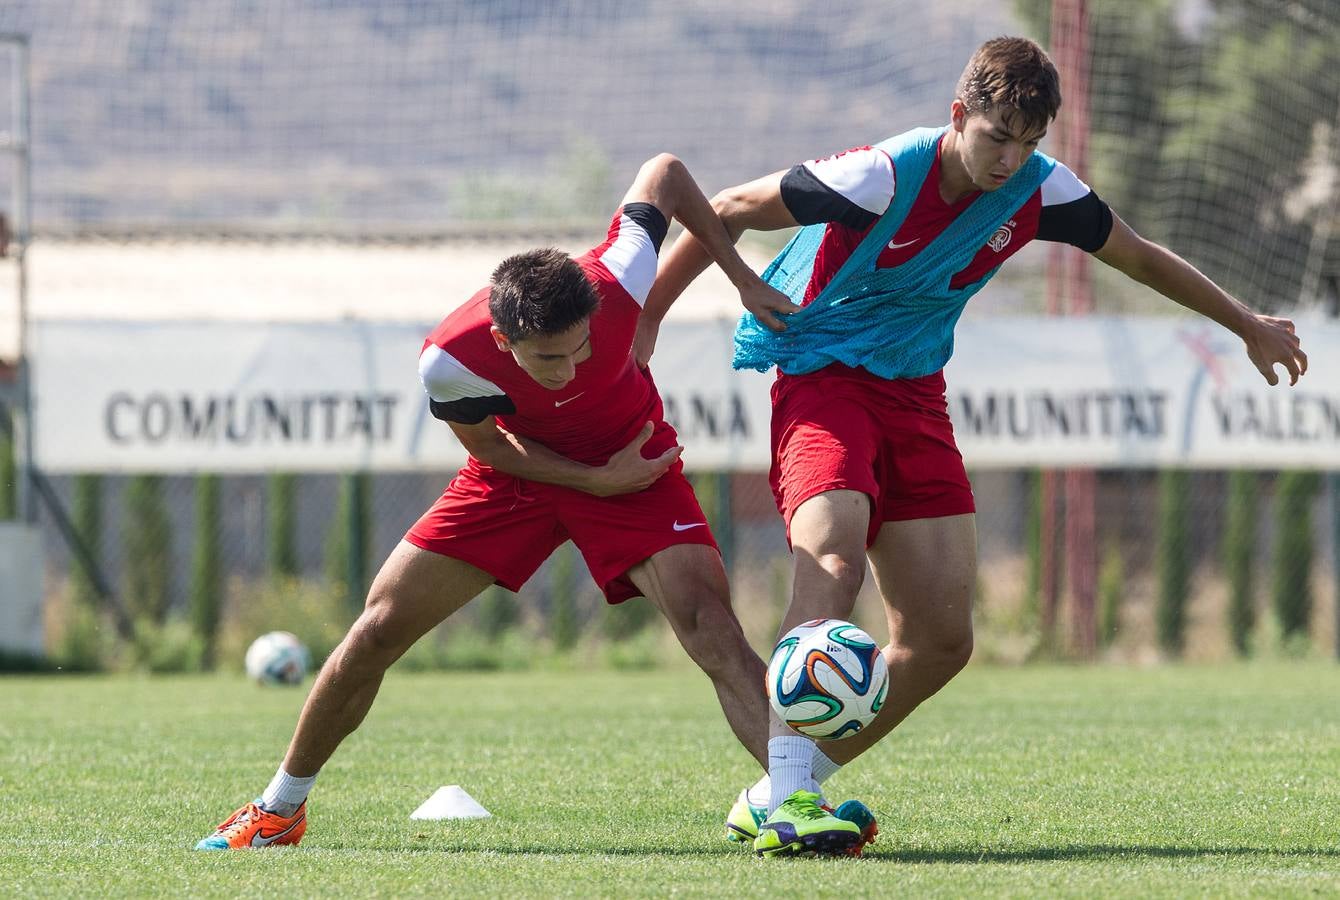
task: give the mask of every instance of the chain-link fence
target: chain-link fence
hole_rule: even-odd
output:
[[[118,609],[137,622],[191,621],[201,590],[202,558],[215,557],[226,654],[237,650],[236,628],[288,627],[304,634],[319,650],[331,648],[363,602],[361,586],[350,590],[349,553],[363,542],[365,566],[355,578],[367,582],[404,532],[439,494],[453,472],[404,474],[222,477],[214,487],[202,477],[62,476],[52,480],[53,491],[85,539],[114,596],[101,601],[49,515],[44,515],[53,650],[70,649],[71,608],[81,603],[94,605],[108,630]],[[1100,646],[1110,658],[1144,660],[1176,655],[1197,659],[1226,658],[1235,654],[1332,653],[1337,649],[1336,483],[1314,473],[1102,472],[1097,493]],[[1067,594],[1062,588],[1052,643],[1042,629],[1047,604],[1040,578],[1043,552],[1037,471],[976,472],[980,558],[975,610],[979,656],[1006,662],[1069,652]],[[764,475],[701,472],[692,477],[727,559],[736,609],[757,647],[767,646],[790,596],[790,553]],[[608,609],[571,543],[557,551],[512,602],[495,588],[456,617],[438,637],[514,629],[539,648],[599,639],[609,631],[608,618],[643,614]],[[856,618],[878,631],[885,616],[869,580],[858,603]],[[216,513],[200,517],[210,490],[217,490]],[[363,480],[366,504],[351,502],[352,486]]]
[[[20,0],[0,7],[0,33],[21,33],[31,50],[32,267],[28,300],[35,317],[226,318],[229,308],[278,319],[361,314],[431,322],[422,304],[405,309],[412,287],[383,272],[353,288],[368,305],[332,301],[329,281],[350,281],[369,265],[334,266],[314,239],[356,239],[430,294],[443,286],[429,260],[403,250],[459,237],[598,229],[642,159],[665,149],[684,157],[707,191],[943,118],[964,61],[981,40],[1003,33],[1052,36],[1051,2],[894,4],[855,0],[816,5],[788,0],[668,3],[358,2],[93,4],[68,0]],[[1251,306],[1340,312],[1340,11],[1332,0],[1134,3],[1088,3],[1089,161],[1075,166],[1135,229],[1176,249]],[[188,639],[212,614],[240,633],[263,622],[295,628],[320,650],[344,630],[372,571],[452,474],[226,476],[222,478],[55,475],[39,519],[47,537],[50,636],[69,658],[135,643],[136,618],[162,631],[148,662],[168,667],[204,653]],[[1337,517],[1335,475],[1100,472],[1091,565],[1098,569],[1098,629],[1109,653],[1132,659],[1179,651],[1200,658],[1286,647],[1334,651]],[[977,606],[979,654],[1009,660],[1071,647],[1064,502],[1044,516],[1034,471],[977,473],[981,557]],[[767,641],[790,589],[784,531],[762,476],[739,472],[697,477],[729,561],[737,606],[757,644]],[[514,604],[495,590],[465,613],[461,629],[523,634],[561,645],[588,633],[621,634],[569,546],[555,555]],[[1039,272],[1014,262],[974,306],[1005,313],[1043,309]],[[1166,309],[1151,293],[1100,271],[1094,289],[1101,312]],[[265,250],[306,270],[274,294],[272,271],[247,254],[239,237],[268,239]],[[0,280],[0,357],[12,356],[19,292],[6,268]],[[16,472],[9,444],[0,440],[0,516],[13,515]],[[0,171],[0,212],[14,212],[18,182],[7,155]],[[105,585],[83,576],[69,537],[82,534]],[[874,624],[882,616],[868,584],[857,617]],[[0,123],[18,115],[7,81],[0,90]],[[170,260],[121,250],[171,245]],[[1069,92],[1062,118],[1082,108]]]

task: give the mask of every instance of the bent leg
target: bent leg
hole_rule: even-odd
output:
[[[889,690],[885,705],[873,723],[857,734],[841,740],[821,743],[822,750],[836,762],[845,764],[870,747],[905,719],[918,705],[943,688],[966,664],[972,653],[971,594],[976,575],[976,537],[974,514],[884,523],[868,556],[886,608],[891,641],[883,651],[889,668]]]
[[[687,653],[712,681],[725,717],[742,745],[766,768],[768,706],[764,689],[765,665],[746,639],[730,604],[729,585],[720,555],[714,548],[699,544],[680,544],[661,550],[628,571],[628,578],[662,611]]]
[[[818,618],[849,618],[864,579],[866,565],[865,543],[870,514],[869,498],[864,493],[850,490],[836,490],[818,494],[803,502],[796,510],[790,522],[790,531],[794,557],[794,577],[792,599],[780,628],[782,634],[803,622]],[[774,736],[792,734],[774,714],[770,733]]]
[[[794,579],[791,603],[779,631],[784,633],[804,621],[822,617],[845,618],[849,616],[863,582],[866,568],[865,543],[870,513],[869,498],[862,492],[850,490],[834,490],[815,495],[798,507],[790,522],[790,532],[794,558]]]
[[[393,551],[374,580],[364,610],[341,643],[326,660],[305,703],[282,768],[296,777],[315,776],[345,737],[359,726],[374,700],[386,669],[423,635],[457,610],[495,580],[493,576],[463,561],[421,549],[403,540]]]

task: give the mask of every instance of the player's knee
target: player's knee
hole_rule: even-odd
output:
[[[915,647],[914,651],[919,667],[924,670],[938,675],[943,682],[947,682],[960,672],[969,662],[974,648],[974,642],[971,631],[949,631],[928,636]]]
[[[751,652],[738,621],[730,610],[727,600],[724,596],[709,593],[700,595],[693,607],[680,617],[678,630],[681,641],[691,657],[708,676],[727,675],[738,665],[746,653]]]
[[[831,588],[835,597],[854,601],[864,582],[866,568],[864,555],[854,560],[845,555],[836,553],[820,555],[817,559],[819,565],[831,580]]]
[[[974,636],[969,632],[942,646],[941,655],[945,668],[955,674],[962,670],[970,661],[974,648]]]
[[[687,174],[687,170],[681,160],[669,152],[662,152],[649,159],[643,164],[640,174],[649,176],[658,173],[668,173],[674,176],[681,176]]]
[[[352,667],[361,669],[380,670],[389,666],[405,649],[404,637],[383,605],[370,604],[356,622],[346,639],[346,648],[343,656],[346,663]]]

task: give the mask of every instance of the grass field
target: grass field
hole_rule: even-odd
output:
[[[729,736],[705,679],[693,672],[391,675],[367,722],[328,766],[314,796],[308,834],[301,848],[222,854],[195,853],[189,848],[237,805],[258,793],[275,769],[304,692],[262,689],[231,678],[0,678],[0,896],[505,896],[619,896],[1130,895],[1135,896],[1340,895],[1340,666],[1308,664],[1211,668],[971,668],[882,745],[830,781],[833,798],[862,797],[878,812],[884,833],[863,859],[762,861],[721,839],[721,820],[738,789],[756,776],[751,762]],[[412,822],[407,816],[435,787],[460,783],[496,817],[466,823]]]

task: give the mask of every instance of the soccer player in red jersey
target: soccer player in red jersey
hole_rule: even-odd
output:
[[[658,252],[671,217],[679,220],[737,287],[745,307],[765,313],[791,306],[740,259],[720,221],[681,161],[663,154],[643,164],[601,244],[574,259],[554,249],[530,250],[502,261],[488,286],[446,317],[424,343],[418,366],[434,415],[448,424],[469,453],[468,462],[392,553],[373,582],[364,611],[323,666],[307,699],[283,764],[260,798],[238,810],[197,848],[220,849],[298,843],[306,827],[306,798],[319,770],[370,709],[385,672],[413,643],[494,582],[516,591],[557,547],[571,538],[610,603],[644,595],[662,610],[688,653],[711,678],[729,724],[749,752],[766,765],[767,703],[763,692],[764,664],[748,644],[731,608],[727,580],[718,549],[679,460],[681,449],[647,369],[637,366],[630,352],[640,314],[656,273]]]
[[[1043,50],[1027,39],[999,38],[979,47],[959,81],[947,128],[908,132],[883,143],[808,162],[723,191],[712,202],[734,238],[744,231],[816,225],[797,271],[810,280],[792,293],[798,304],[787,338],[804,347],[804,324],[822,314],[823,334],[801,351],[780,350],[761,357],[779,367],[773,391],[773,488],[794,552],[794,595],[780,631],[812,618],[849,616],[869,562],[887,611],[889,695],[881,714],[865,731],[819,746],[771,719],[770,778],[741,793],[727,821],[736,835],[756,834],[755,851],[775,856],[804,849],[793,828],[797,803],[807,822],[819,821],[820,783],[883,736],[963,669],[973,649],[970,594],[976,575],[975,503],[947,413],[942,365],[952,351],[952,330],[965,300],[1011,255],[1032,239],[1066,242],[1241,336],[1249,359],[1273,386],[1279,364],[1295,384],[1308,365],[1290,321],[1254,313],[1172,252],[1140,237],[1067,167],[1034,151],[1060,107],[1059,77]],[[693,236],[685,236],[668,252],[640,324],[635,354],[646,364],[665,308],[704,267],[708,258]],[[874,262],[864,284],[896,284],[903,270],[916,288],[856,291],[835,282],[857,250]],[[767,332],[746,319],[737,335],[737,360],[751,333],[767,344]],[[944,234],[975,234],[975,242],[947,237],[924,257],[922,252]],[[774,331],[783,323],[766,312],[756,317]]]

